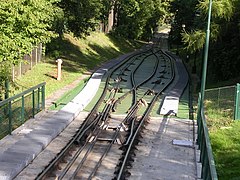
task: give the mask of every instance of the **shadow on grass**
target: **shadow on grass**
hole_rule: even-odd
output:
[[[70,39],[66,38],[57,38],[47,45],[47,54],[50,58],[47,62],[51,64],[56,64],[55,59],[59,58],[63,59],[62,69],[69,72],[83,73],[92,69],[104,62],[125,53],[132,51],[136,48],[140,47],[141,45],[140,43],[132,42],[120,38],[116,38],[110,35],[107,35],[111,42],[115,45],[116,49],[112,47],[102,47],[96,44],[89,44],[84,53],[80,49],[81,44],[77,45],[73,44]]]
[[[133,50],[135,48],[139,48],[144,45],[146,45],[146,43],[138,41],[128,40],[124,39],[121,37],[113,36],[112,34],[108,34],[107,36],[115,46],[119,48],[120,52],[126,53]]]
[[[48,74],[44,74],[44,75],[53,79],[57,80],[57,79],[54,75]]]

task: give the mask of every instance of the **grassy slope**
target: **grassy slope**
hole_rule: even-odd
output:
[[[45,61],[39,64],[16,81],[20,88],[15,94],[21,91],[36,85],[40,83],[45,81],[47,83],[46,88],[46,96],[50,95],[55,91],[59,89],[72,82],[78,78],[85,72],[93,69],[108,60],[116,57],[122,54],[132,51],[136,48],[140,47],[142,45],[140,43],[132,42],[126,40],[120,39],[115,38],[109,35],[106,35],[102,33],[94,33],[90,36],[85,38],[79,39],[75,38],[68,34],[65,35],[63,39],[59,38],[52,41],[52,43],[48,45],[47,51],[48,55]],[[57,82],[56,78],[57,71],[56,68],[56,62],[55,62],[57,58],[61,58],[63,60],[62,69],[62,80]]]
[[[213,99],[208,99],[207,100],[208,96],[206,96],[206,102],[205,106],[207,121],[207,123],[210,129],[210,135],[212,147],[218,175],[219,180],[227,180],[240,179],[240,174],[239,170],[240,166],[240,121],[233,121],[233,115],[234,103],[233,101],[235,92],[231,89],[227,89],[225,94],[222,92],[221,96],[220,103],[222,102],[221,106],[223,109],[223,104],[231,104],[224,110],[219,108],[217,100],[218,94],[219,92],[217,91],[209,95]],[[217,82],[213,84],[209,84],[208,87],[222,87],[236,84],[238,78],[234,79],[227,81],[221,82]],[[227,94],[226,98],[224,95]],[[214,102],[214,98],[216,99]]]
[[[211,140],[214,156],[216,163],[217,171],[219,179],[221,180],[240,179],[240,174],[239,170],[240,166],[240,130],[239,132],[240,126],[240,121],[236,121],[230,125],[228,128],[220,129],[215,130],[210,133]]]

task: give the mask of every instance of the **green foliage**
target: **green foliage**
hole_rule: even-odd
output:
[[[114,3],[112,2],[114,1],[106,0],[101,0],[102,6],[100,6],[100,14],[99,16],[101,21],[106,25],[108,24],[108,19],[109,13]]]
[[[219,26],[219,32],[218,37],[216,42],[212,43],[212,47],[210,53],[209,69],[210,68],[211,68],[210,75],[211,79],[210,80],[215,82],[225,80],[225,81],[230,79],[239,77],[240,55],[240,43],[239,45],[240,37],[240,30],[239,26],[240,14],[240,1],[238,0],[233,0],[232,2],[231,0],[232,7],[230,11],[226,5],[226,10],[230,12],[231,16],[230,18],[216,19],[215,20]]]
[[[232,102],[232,108],[226,109],[228,108],[220,107],[218,106],[216,101],[211,100],[207,100],[205,104],[206,108],[207,123],[209,128],[213,129],[217,129],[223,127],[228,126],[232,123],[233,119],[233,109],[234,105]]]
[[[187,50],[193,53],[202,49],[205,41],[203,41],[204,37],[205,37],[205,33],[208,11],[209,4],[209,0],[201,0],[198,2],[193,0],[191,1],[174,1],[172,4],[172,12],[175,13],[175,23],[179,25],[173,27],[178,27],[179,30],[176,33],[176,34],[180,33]],[[229,21],[233,15],[234,7],[232,1],[228,0],[217,0],[213,2],[212,7],[212,11],[211,34],[211,41],[216,41],[221,29],[220,23],[222,23],[222,20]],[[181,31],[180,24],[185,24],[186,26],[185,31]],[[188,7],[190,8],[183,8]],[[180,40],[181,38],[177,39]]]
[[[210,40],[208,64],[208,81],[210,80],[213,82],[225,80],[238,77],[239,73],[240,59],[240,26],[239,22],[240,18],[240,0],[214,0],[212,6],[212,11],[210,31]],[[207,25],[207,19],[209,3],[209,0],[193,0],[189,1],[185,0],[180,1],[174,0],[172,3],[171,11],[174,15],[174,20],[172,24],[172,29],[170,33],[170,42],[179,46],[183,41],[183,45],[190,55],[195,57],[196,64],[200,66],[202,57],[201,53],[205,42],[205,33]],[[186,24],[184,29],[181,24]],[[197,59],[200,62],[196,62]],[[200,73],[200,70],[196,71]]]
[[[212,17],[215,18],[222,18],[228,21],[229,21],[233,14],[234,8],[233,3],[232,5],[232,0],[214,0],[212,6]],[[201,0],[197,6],[197,9],[202,12],[203,12],[204,15],[207,15],[208,11],[208,8],[209,0]]]
[[[54,9],[53,3],[57,2],[57,0],[16,0],[2,0],[0,7],[0,45],[0,71],[1,75],[0,80],[0,85],[3,86],[3,84],[6,79],[10,79],[11,73],[10,73],[12,65],[16,65],[23,60],[21,60],[24,54],[29,54],[34,46],[41,42],[44,43],[49,42],[51,37],[55,36],[50,30],[53,19]]]
[[[190,32],[187,32],[185,31],[181,33],[182,39],[183,42],[187,51],[193,54],[194,53],[197,51],[200,51],[203,47],[205,42],[206,36],[206,32],[198,29],[199,30],[194,30]],[[218,24],[216,24],[212,23],[212,24],[211,38],[212,41],[217,40],[217,36],[219,33],[219,28],[220,28]]]
[[[173,0],[171,3],[170,11],[173,15],[173,17],[171,23],[172,29],[171,27],[170,35],[169,39],[171,44],[181,45],[182,43],[182,38],[181,34],[189,31],[190,32],[189,35],[193,33],[193,28],[195,21],[194,22],[194,17],[196,12],[195,7],[197,3],[197,0],[183,0],[179,1],[177,0]]]
[[[194,53],[196,51],[201,49],[205,41],[205,39],[206,33],[204,31],[200,30],[195,30],[190,33],[186,32],[184,32],[180,35],[182,35],[182,38],[187,50],[192,53]]]
[[[167,1],[160,2],[156,0],[151,0],[147,1],[143,0],[119,0],[114,4],[117,8],[117,22],[115,25],[115,33],[122,36],[133,39],[147,39],[151,37],[155,29],[160,21],[160,19],[164,17],[166,19],[167,13],[166,9],[168,4]]]
[[[101,18],[99,17],[103,18],[103,14],[106,16],[106,12],[108,8],[105,9],[104,5],[107,6],[110,4],[107,4],[106,0],[86,0],[88,1],[83,0],[79,1],[73,0],[62,0],[58,5],[59,5],[59,7],[63,9],[65,18],[64,21],[64,25],[66,29],[67,30],[73,32],[75,36],[79,36],[80,37],[87,34],[88,35],[91,31],[95,29],[99,22]],[[104,9],[104,10],[102,13],[101,11]],[[64,28],[63,25],[62,28]]]

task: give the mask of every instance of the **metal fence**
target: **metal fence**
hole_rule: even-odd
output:
[[[20,76],[27,72],[28,70],[32,69],[32,67],[41,61],[43,52],[42,44],[40,43],[37,47],[33,49],[30,55],[25,55],[23,58],[24,62],[22,62],[17,66],[13,66],[12,70],[12,74],[13,82],[15,78]]]
[[[207,115],[210,119],[212,115],[214,119],[218,118],[220,120],[229,119],[233,120],[234,119],[238,119],[240,118],[239,107],[240,103],[239,102],[239,84],[235,85],[237,86],[230,86],[222,87],[211,89],[207,89],[205,92],[205,104]]]
[[[25,91],[19,94],[7,99],[0,101],[0,139],[8,134],[11,134],[13,130],[20,126],[21,125],[36,114],[42,110],[45,109],[45,85],[46,83],[44,82]]]
[[[202,165],[201,175],[201,179],[206,180],[216,180],[218,179],[216,169],[212,151],[212,149],[210,141],[208,129],[205,117],[204,109],[205,108],[200,105],[201,94],[199,93],[198,105],[198,109],[197,122],[198,128],[197,135],[198,133],[197,140],[197,144],[199,145],[200,155],[200,162]]]
[[[235,120],[239,120],[240,118],[240,85],[239,82],[236,86],[235,97],[235,107],[234,118]]]

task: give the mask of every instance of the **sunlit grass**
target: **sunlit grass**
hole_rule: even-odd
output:
[[[57,100],[49,109],[52,110],[60,110],[62,108],[68,103],[72,100],[74,99],[74,97],[78,95],[84,87],[86,85],[87,79],[86,77],[86,79],[80,82],[76,87],[65,93],[64,94],[64,95]]]
[[[29,71],[22,76],[16,79],[16,83],[19,88],[18,90],[12,90],[12,94],[16,94],[31,87],[43,82],[46,82],[46,97],[47,97],[57,90],[60,89],[70,83],[82,76],[82,74],[86,72],[95,68],[108,60],[115,58],[122,54],[133,51],[135,48],[139,48],[142,44],[128,41],[129,40],[115,38],[109,35],[105,35],[104,33],[99,33],[95,32],[90,36],[81,39],[73,37],[69,34],[65,34],[64,39],[57,38],[47,45],[47,54],[46,58],[42,62],[35,66]],[[62,77],[61,81],[56,81],[57,73],[56,59],[60,58],[63,60],[62,67]]]
[[[218,176],[220,180],[240,179],[240,174],[239,170],[240,166],[240,121],[234,121],[230,126],[223,128],[217,129],[210,131],[211,142],[215,160],[217,171]]]
[[[223,127],[228,126],[232,123],[233,119],[233,110],[232,110],[234,107],[231,109],[220,109],[217,105],[216,107],[216,102],[214,102],[210,100],[206,100],[205,103],[205,112],[207,120],[207,124],[210,129],[217,129]]]
[[[177,117],[183,119],[189,119],[189,99],[190,101],[189,96],[189,86],[187,86],[184,90],[182,95],[181,96],[179,101],[178,110]]]
[[[80,76],[81,76],[81,73],[76,73],[74,72],[70,73],[64,70],[62,72],[62,77],[61,81],[57,81],[56,79],[57,75],[56,68],[54,65],[47,63],[40,63],[36,66],[34,66],[32,70],[28,72],[16,81],[17,85],[19,86],[19,90],[14,92],[16,94],[20,92],[36,85],[43,82],[46,82],[46,97],[47,97],[52,93],[57,90],[72,82]]]
[[[205,112],[207,123],[209,129],[212,147],[218,176],[220,180],[224,180],[239,179],[240,177],[239,169],[240,167],[240,121],[233,121],[233,112],[232,110],[234,107],[226,109],[220,109],[215,101],[207,99],[205,102]]]

